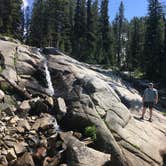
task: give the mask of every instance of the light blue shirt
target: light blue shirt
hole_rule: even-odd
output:
[[[144,92],[144,96],[143,94],[144,98],[144,102],[155,102],[156,98],[158,94],[158,92],[154,87],[153,89],[147,88]]]

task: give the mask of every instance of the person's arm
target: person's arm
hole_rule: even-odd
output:
[[[158,92],[156,90],[156,93],[155,104],[159,103],[158,102]]]
[[[144,103],[145,94],[146,92],[146,88],[143,94],[142,101]]]

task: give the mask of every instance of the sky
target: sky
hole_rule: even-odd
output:
[[[147,7],[148,5],[147,0],[122,0],[124,4],[125,13],[124,13],[126,18],[129,20],[131,20],[134,16],[138,16],[139,17],[147,15]],[[121,0],[110,0],[109,3],[109,12],[110,20],[113,20],[115,18],[116,14],[118,11]]]
[[[122,0],[124,2],[125,12],[125,17],[129,20],[135,16],[142,17],[140,16],[145,16],[147,13],[147,0]],[[112,21],[115,17],[115,16],[118,11],[118,10],[121,0],[113,0],[109,0],[109,13],[110,21]],[[24,2],[24,7],[27,7],[29,4],[31,7],[33,0],[23,0]]]

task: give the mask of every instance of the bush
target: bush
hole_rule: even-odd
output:
[[[89,126],[85,128],[85,134],[87,137],[91,137],[94,142],[96,139],[96,127],[94,126]]]
[[[140,71],[142,70],[136,69],[133,74],[134,79],[135,78],[139,78],[138,79],[143,77],[144,75],[145,74]]]
[[[0,89],[5,92],[9,91],[10,87],[8,83],[4,82],[1,82]]]

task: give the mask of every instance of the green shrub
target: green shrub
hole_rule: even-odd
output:
[[[0,87],[2,91],[7,92],[10,88],[9,84],[5,82],[1,83]]]
[[[91,137],[94,142],[96,139],[96,127],[94,126],[89,126],[85,128],[85,134],[87,137]]]
[[[138,79],[143,77],[144,76],[144,72],[143,74],[140,69],[136,69],[133,74],[134,79],[135,78],[139,78]]]

